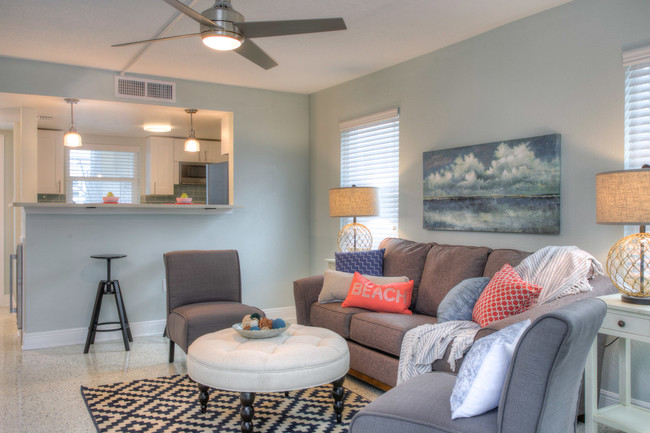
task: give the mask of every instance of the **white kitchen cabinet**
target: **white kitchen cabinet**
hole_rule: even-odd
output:
[[[174,139],[166,137],[148,137],[146,147],[146,170],[145,193],[148,195],[174,195]]]
[[[200,152],[184,152],[184,144],[187,139],[174,139],[174,162],[206,162],[211,163],[227,161],[227,155],[221,155],[221,144],[219,141],[207,140],[199,140],[200,146]]]
[[[37,135],[37,157],[38,177],[37,181],[38,193],[47,194],[65,194],[64,175],[64,151],[63,140],[64,132],[51,130],[38,130]]]

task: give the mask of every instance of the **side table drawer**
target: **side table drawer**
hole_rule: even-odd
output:
[[[646,319],[640,318],[619,313],[610,310],[607,314],[602,324],[601,329],[603,328],[615,331],[628,333],[645,336],[650,335],[650,322]]]

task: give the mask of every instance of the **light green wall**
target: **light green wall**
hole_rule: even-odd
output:
[[[322,272],[324,259],[333,257],[340,220],[328,217],[328,188],[339,186],[339,122],[394,107],[400,107],[400,236],[408,239],[494,247],[511,247],[532,251],[547,245],[576,245],[590,252],[604,262],[609,249],[623,234],[622,228],[595,224],[595,173],[623,168],[624,100],[624,70],[621,64],[621,50],[650,40],[650,2],[626,0],[576,0],[570,3],[496,29],[460,43],[314,94],[310,98],[311,223],[310,234],[310,268],[312,273]],[[561,234],[557,236],[460,232],[429,231],[422,228],[422,153],[426,151],[539,135],[559,132],[562,136]],[[611,388],[616,376],[611,358],[605,384]],[[650,359],[646,346],[634,361]],[[639,376],[640,388],[650,389],[649,384]],[[650,390],[640,396],[650,402]]]
[[[309,180],[308,169],[308,96],[302,95],[171,79],[177,83],[177,106],[234,112],[234,205],[243,206],[231,215],[217,216],[166,215],[77,217],[73,216],[35,216],[28,219],[26,249],[26,333],[87,327],[97,282],[105,273],[105,264],[89,258],[90,254],[121,252],[128,254],[128,258],[115,264],[115,277],[121,281],[130,322],[160,320],[165,317],[165,299],[161,287],[163,272],[162,253],[177,249],[237,249],[240,253],[244,302],[263,308],[293,306],[292,281],[308,273]],[[23,93],[113,101],[113,72],[0,57],[0,92]]]

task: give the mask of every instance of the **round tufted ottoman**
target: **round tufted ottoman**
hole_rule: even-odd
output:
[[[264,339],[248,339],[240,335],[233,329],[227,329],[204,335],[195,340],[188,349],[187,358],[187,367],[190,378],[199,384],[199,398],[203,414],[205,413],[209,397],[209,388],[240,392],[242,425],[240,431],[248,433],[253,431],[253,403],[257,392],[285,392],[333,383],[334,408],[338,422],[341,421],[343,406],[343,379],[349,368],[349,353],[346,341],[335,332],[322,328],[298,325],[291,325],[286,331],[275,337]]]

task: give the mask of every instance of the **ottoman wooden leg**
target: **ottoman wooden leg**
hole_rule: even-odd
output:
[[[342,420],[343,404],[344,391],[343,387],[344,377],[338,379],[332,383],[333,387],[332,390],[332,395],[334,399],[334,409],[336,416],[336,422],[340,424]]]
[[[207,410],[207,404],[209,400],[209,387],[201,384],[198,384],[199,394],[199,401],[201,405],[201,413],[205,414]]]
[[[253,405],[255,398],[255,393],[251,392],[240,392],[240,399],[242,406],[240,410],[241,422],[241,433],[253,433],[254,429],[252,421],[254,416],[254,410]]]

